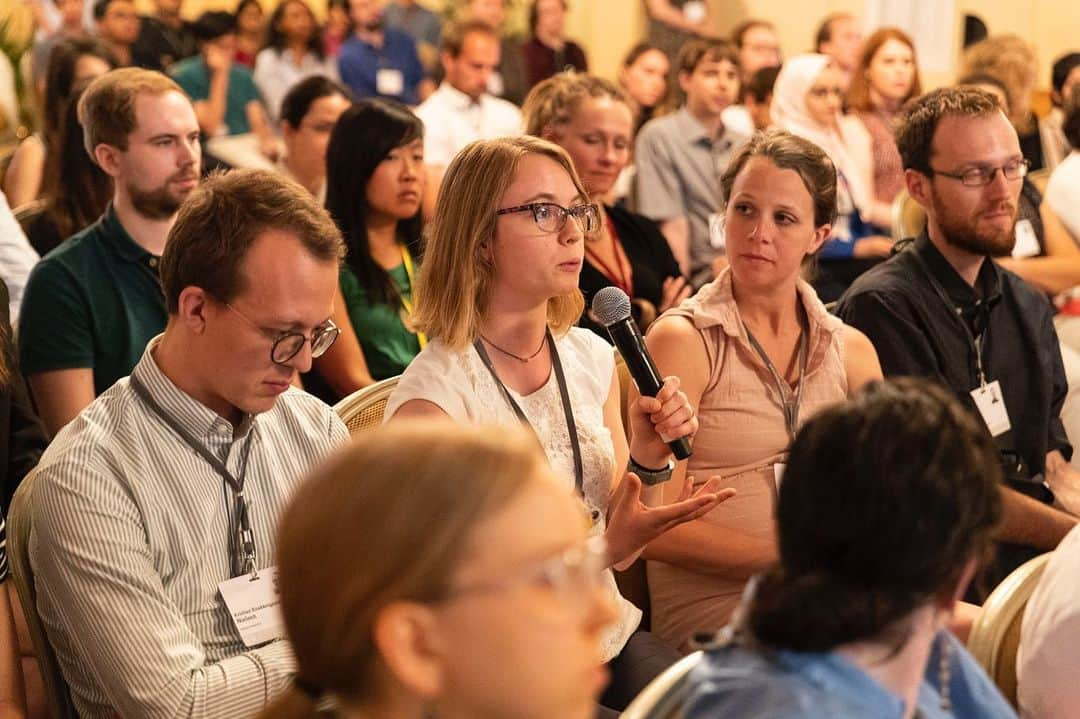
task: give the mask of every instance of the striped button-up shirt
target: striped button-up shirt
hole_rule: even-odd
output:
[[[38,593],[38,609],[81,716],[117,714],[124,717],[243,717],[253,715],[289,680],[296,667],[289,644],[282,640],[246,650],[219,593],[218,585],[231,577],[230,537],[234,537],[233,497],[219,473],[143,402],[125,377],[98,398],[58,435],[40,461],[31,496],[32,526],[29,550]],[[247,434],[253,433],[244,486],[261,569],[274,564],[276,521],[301,478],[317,462],[348,439],[347,429],[326,404],[291,387],[270,410],[235,427],[179,389],[161,372],[152,356],[153,340],[133,373],[166,412],[198,439],[238,477]]]

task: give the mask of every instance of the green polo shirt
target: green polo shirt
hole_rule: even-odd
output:
[[[164,330],[167,320],[167,312],[158,274],[159,259],[135,243],[121,224],[111,205],[97,222],[67,240],[43,258],[32,271],[25,289],[19,323],[18,342],[21,370],[28,376],[44,372],[82,368],[93,368],[95,394],[100,394],[120,378],[128,376],[141,357],[149,340]]]
[[[230,66],[224,121],[229,135],[241,134],[251,132],[246,109],[249,102],[260,98],[250,70],[235,62]],[[205,61],[200,54],[178,62],[171,69],[171,76],[193,102],[208,100],[210,92],[210,73]]]
[[[418,337],[405,327],[402,317],[402,313],[385,304],[372,302],[353,270],[344,264],[340,271],[339,280],[347,312],[360,343],[369,372],[375,380],[385,379],[402,373],[407,366],[420,350]],[[399,292],[408,301],[412,301],[412,291],[404,264],[387,271]]]

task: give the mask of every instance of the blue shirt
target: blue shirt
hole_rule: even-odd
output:
[[[381,48],[377,48],[352,35],[342,46],[338,58],[340,80],[352,89],[358,98],[381,96],[397,100],[408,105],[418,104],[417,87],[424,77],[424,72],[418,56],[414,40],[409,35],[387,26],[383,29],[384,39]],[[403,91],[395,96],[377,93],[376,74],[381,68],[401,71],[403,78]]]
[[[707,651],[705,659],[690,675],[685,719],[714,719],[718,717],[768,717],[772,719],[901,719],[904,715],[904,702],[851,663],[834,653],[768,652],[755,651],[735,645],[728,645]],[[923,719],[1016,719],[1016,714],[968,652],[949,632],[941,632],[935,642],[918,698],[918,715]],[[939,650],[943,642],[952,645],[950,684],[951,713],[942,710],[938,684]]]

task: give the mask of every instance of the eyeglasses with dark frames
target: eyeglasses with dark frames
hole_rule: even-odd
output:
[[[1021,179],[1027,175],[1030,162],[1026,159],[1017,159],[997,167],[975,167],[960,173],[951,173],[930,168],[930,175],[939,175],[953,179],[960,180],[963,185],[970,187],[979,187],[987,185],[994,181],[999,170],[1007,180],[1013,181]]]
[[[312,358],[317,358],[321,356],[333,345],[340,333],[340,329],[334,324],[332,320],[328,320],[322,325],[313,329],[310,337],[300,332],[275,330],[261,326],[227,302],[222,302],[225,306],[255,329],[272,341],[271,352],[271,359],[274,364],[285,365],[297,355],[306,343],[310,341]]]
[[[581,204],[570,208],[565,208],[555,203],[547,202],[535,202],[529,204],[496,210],[496,215],[502,215],[527,211],[531,212],[535,223],[542,231],[554,233],[561,232],[569,217],[573,217],[579,229],[584,233],[594,232],[599,229],[600,220],[599,209],[597,205],[590,203]]]

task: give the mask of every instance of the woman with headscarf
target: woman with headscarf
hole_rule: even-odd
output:
[[[821,147],[833,162],[838,176],[838,214],[829,237],[819,254],[818,274],[813,284],[824,302],[836,300],[852,280],[890,252],[893,244],[875,225],[888,227],[890,210],[887,203],[876,202],[873,195],[871,141],[866,129],[856,118],[846,117],[841,113],[844,90],[842,71],[826,55],[804,53],[785,62],[776,80],[771,111],[774,124]]]

